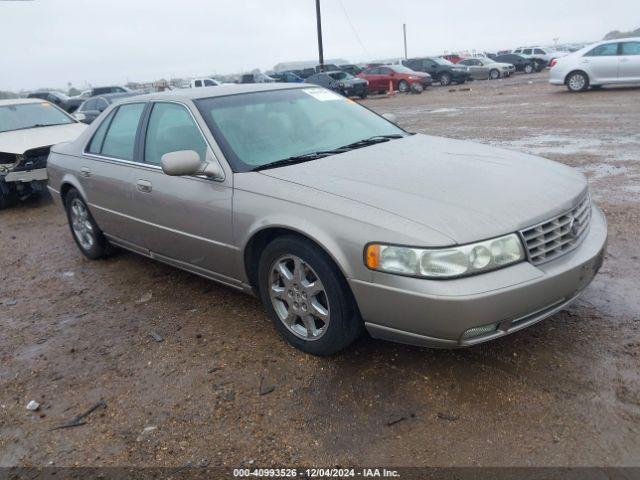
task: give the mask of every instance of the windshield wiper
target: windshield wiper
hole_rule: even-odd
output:
[[[294,156],[279,160],[255,167],[250,171],[258,171],[266,169],[275,168],[283,166],[291,165],[321,158],[331,155],[339,152],[329,151],[321,151],[317,152],[313,152],[306,154]]]
[[[17,129],[12,130],[10,131],[26,130],[24,129],[39,128],[44,127],[61,125],[65,125],[67,123],[59,123],[57,124],[36,124],[19,128]]]
[[[331,155],[342,153],[344,153],[350,150],[364,147],[388,141],[392,139],[402,138],[404,135],[396,134],[390,135],[378,135],[343,146],[334,149],[314,152],[290,157],[255,167],[250,171],[256,171],[290,165],[318,159]]]
[[[389,141],[389,140],[403,138],[403,135],[399,134],[393,134],[389,135],[378,135],[374,136],[348,144],[338,148],[337,150],[343,150],[345,151],[357,148],[360,148],[372,145]]]

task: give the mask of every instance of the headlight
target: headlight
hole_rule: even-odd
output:
[[[522,261],[526,257],[519,237],[515,233],[498,238],[461,246],[435,249],[425,249],[372,243],[365,248],[365,262],[368,268],[388,273],[427,278],[451,278],[470,275],[497,269]]]

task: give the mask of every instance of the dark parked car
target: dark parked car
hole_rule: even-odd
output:
[[[307,78],[304,82],[315,84],[329,89],[348,97],[353,96],[357,96],[363,99],[367,97],[369,91],[368,86],[368,81],[351,75],[342,71],[333,71],[331,72],[317,73]]]
[[[276,82],[285,83],[299,83],[304,82],[304,79],[294,72],[287,71],[285,72],[275,72],[270,75]]]
[[[128,92],[126,93],[121,93],[107,94],[95,97],[91,97],[83,102],[73,116],[78,120],[89,125],[110,105],[121,99],[136,95],[134,92]]]
[[[520,72],[524,72],[528,74],[542,70],[544,67],[534,60],[536,59],[526,58],[516,54],[505,54],[503,55],[499,55],[494,58],[495,61],[501,63],[507,63],[511,64],[515,66],[516,71]]]
[[[389,85],[391,84],[393,89],[404,93],[412,91],[416,91],[420,92],[432,84],[432,79],[430,75],[422,72],[418,72],[401,65],[386,65],[366,69],[357,76],[369,81],[369,91],[383,93],[389,91]]]
[[[407,67],[413,70],[421,72],[429,73],[431,77],[444,86],[454,83],[461,84],[472,78],[467,67],[455,65],[447,60],[439,57],[426,57],[424,58],[416,58],[405,60],[402,63]]]
[[[61,92],[49,91],[39,91],[37,92],[33,92],[27,95],[27,98],[36,98],[46,100],[56,105],[69,113],[75,112],[83,101],[83,99],[77,98],[71,98]]]
[[[353,64],[344,64],[346,65],[341,65],[339,66],[340,70],[341,70],[354,76],[356,76],[361,73],[364,69],[361,67],[357,65]]]
[[[313,68],[304,68],[298,72],[294,72],[302,78],[305,79],[316,73],[316,70]]]

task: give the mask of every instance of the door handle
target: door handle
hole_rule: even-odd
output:
[[[80,170],[80,172],[81,176],[85,177],[89,177],[91,176],[91,172],[89,168],[85,167],[81,167]]]
[[[150,193],[152,190],[152,183],[146,180],[139,180],[137,183],[137,190],[143,193]]]

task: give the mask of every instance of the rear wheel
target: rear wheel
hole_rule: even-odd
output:
[[[580,71],[576,71],[569,74],[566,79],[566,85],[568,89],[572,92],[578,92],[587,90],[589,87],[589,81],[588,77],[585,73]]]
[[[525,64],[524,71],[525,73],[529,74],[533,73],[534,69],[534,66],[531,64],[527,64],[526,66]]]
[[[451,84],[451,79],[452,81],[451,75],[447,73],[442,73],[439,77],[439,81],[442,86],[447,86]]]
[[[278,238],[269,244],[262,253],[259,268],[259,289],[261,298],[276,327],[289,343],[302,351],[316,355],[331,355],[343,349],[353,342],[361,333],[362,325],[358,310],[348,285],[339,269],[328,255],[308,240],[295,236],[286,236]]]
[[[72,189],[66,194],[65,201],[65,205],[70,228],[73,238],[81,251],[88,259],[98,259],[107,256],[111,251],[111,247],[93,218],[84,200],[76,189]]]
[[[493,80],[500,78],[500,71],[496,69],[491,69],[489,74],[489,78]]]

